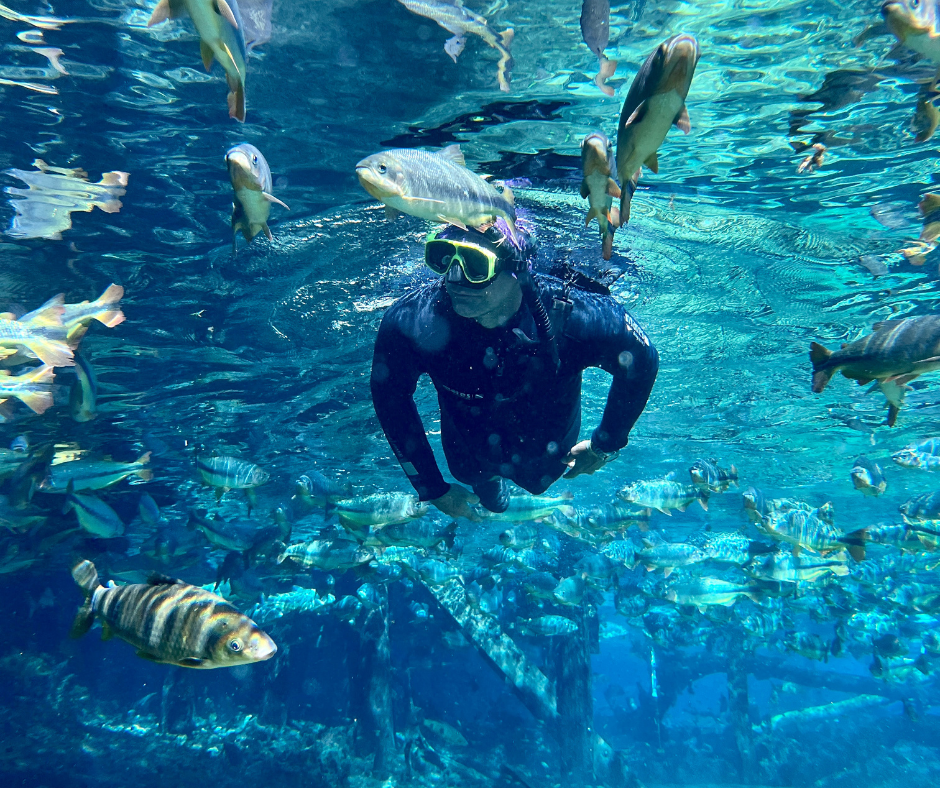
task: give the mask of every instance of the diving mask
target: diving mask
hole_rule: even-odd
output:
[[[440,275],[446,275],[455,263],[459,265],[464,277],[471,285],[488,285],[502,269],[498,253],[485,245],[466,238],[440,238],[439,235],[446,230],[433,231],[428,237],[425,246],[425,263],[431,270]]]

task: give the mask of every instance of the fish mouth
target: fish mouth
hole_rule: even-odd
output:
[[[277,646],[269,636],[264,633],[260,633],[255,637],[251,652],[256,661],[265,661],[274,656],[277,651]]]
[[[600,171],[608,175],[611,173],[607,167],[607,144],[600,136],[594,135],[590,135],[583,141],[582,148],[583,169],[585,175],[589,174],[595,171]]]
[[[928,28],[917,23],[913,15],[907,11],[899,0],[888,0],[882,5],[881,13],[889,30],[899,41],[903,42],[907,36],[928,33]]]
[[[398,196],[399,197],[403,196],[400,187],[394,187],[388,179],[377,173],[370,166],[364,165],[357,165],[356,170],[356,174],[361,185],[371,196],[381,200],[388,197]]]
[[[235,188],[244,188],[253,186],[257,187],[258,181],[252,172],[250,159],[246,153],[240,150],[236,150],[226,156],[226,160],[231,181]]]
[[[671,90],[687,90],[687,86],[691,81],[695,68],[700,57],[700,50],[697,40],[690,35],[680,34],[671,41],[666,51],[665,64],[666,73],[662,81],[662,93]]]

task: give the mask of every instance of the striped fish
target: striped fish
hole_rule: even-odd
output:
[[[170,578],[155,575],[148,583],[106,587],[101,584],[94,564],[84,559],[73,568],[72,576],[87,596],[73,623],[71,634],[75,639],[89,631],[96,615],[102,622],[104,639],[116,636],[136,647],[138,656],[155,662],[202,669],[228,667],[267,660],[278,650],[272,639],[251,620],[215,594]]]
[[[255,464],[228,456],[213,456],[209,457],[198,457],[196,462],[197,468],[204,481],[209,485],[225,491],[232,489],[249,489],[265,483],[270,478],[268,473]]]
[[[42,491],[52,493],[67,492],[71,483],[73,490],[91,490],[104,489],[130,476],[135,476],[144,481],[150,481],[153,477],[152,471],[147,466],[151,452],[147,452],[135,461],[127,463],[115,462],[111,460],[100,460],[82,459],[55,463],[55,457],[47,475],[40,485]]]

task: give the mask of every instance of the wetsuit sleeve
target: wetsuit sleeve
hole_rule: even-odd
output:
[[[438,467],[414,401],[417,382],[423,371],[412,343],[400,330],[397,311],[391,309],[385,316],[380,326],[374,352],[371,379],[371,390],[374,407],[378,420],[394,453],[422,501],[431,500],[445,494],[449,488]]]
[[[658,353],[646,333],[632,317],[610,298],[598,298],[587,304],[578,338],[584,349],[584,368],[595,366],[603,369],[613,376],[601,422],[592,435],[592,443],[598,449],[605,452],[618,451],[627,444],[630,431],[647,404],[658,370]]]

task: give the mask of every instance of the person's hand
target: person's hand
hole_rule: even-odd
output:
[[[574,445],[563,461],[567,464],[570,470],[564,474],[564,478],[571,479],[583,474],[591,475],[606,464],[607,460],[595,453],[591,445],[591,439],[586,439]]]
[[[445,514],[454,518],[463,517],[474,522],[480,522],[483,518],[472,509],[471,505],[479,503],[479,497],[460,485],[451,484],[447,493],[435,499],[430,500],[431,504]]]

